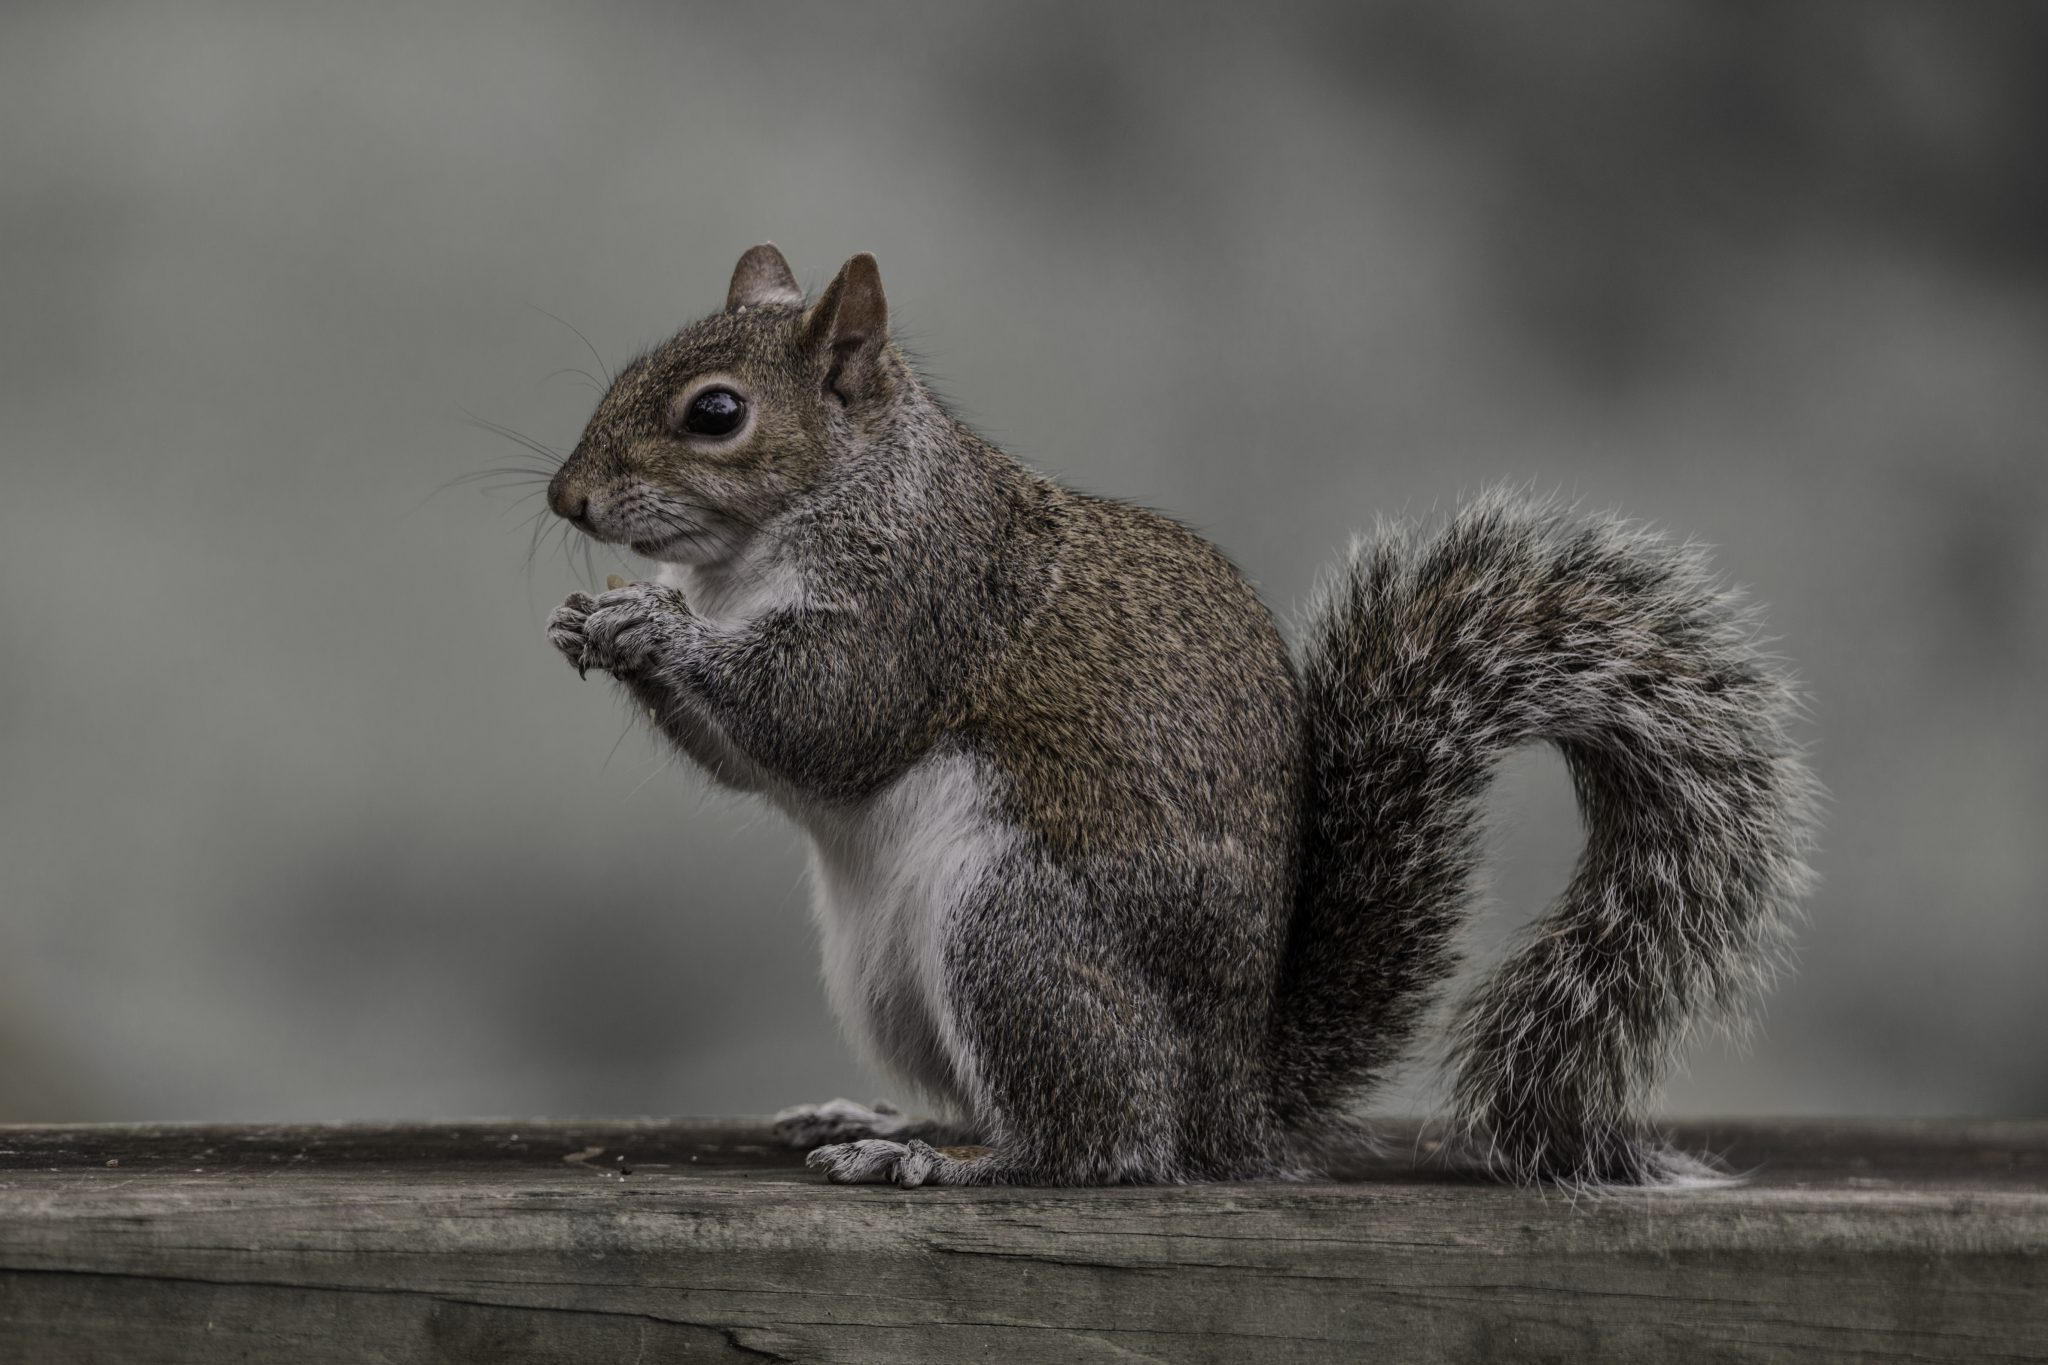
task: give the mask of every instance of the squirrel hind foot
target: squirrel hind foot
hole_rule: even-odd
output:
[[[1000,1159],[991,1148],[936,1148],[914,1137],[906,1142],[869,1139],[820,1147],[807,1155],[806,1166],[823,1172],[830,1183],[890,1183],[905,1188],[933,1185],[976,1185],[999,1183]]]

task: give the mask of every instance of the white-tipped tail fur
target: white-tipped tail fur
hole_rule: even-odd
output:
[[[1275,1042],[1275,1068],[1290,1116],[1310,1126],[1382,1075],[1408,1045],[1435,991],[1456,967],[1455,932],[1470,911],[1483,796],[1499,759],[1524,742],[1551,742],[1568,762],[1586,826],[1586,845],[1567,889],[1456,1013],[1452,1052],[1456,1120],[1467,1143],[1503,1177],[1591,1186],[1685,1183],[1710,1172],[1645,1130],[1644,1102],[1695,1023],[1731,1020],[1774,974],[1807,872],[1817,788],[1786,728],[1797,706],[1790,678],[1756,646],[1752,615],[1712,574],[1701,552],[1610,519],[1584,519],[1494,494],[1468,509],[1425,545],[1395,534],[1359,549],[1312,615],[1301,662],[1309,728],[1307,829],[1302,884]]]

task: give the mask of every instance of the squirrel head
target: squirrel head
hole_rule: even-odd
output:
[[[627,545],[645,557],[678,564],[709,564],[728,557],[763,525],[859,450],[915,385],[888,339],[887,308],[875,259],[865,252],[849,259],[816,302],[808,307],[786,260],[772,244],[748,249],[735,267],[724,310],[689,326],[622,370],[598,406],[573,452],[551,479],[549,508],[598,540]]]

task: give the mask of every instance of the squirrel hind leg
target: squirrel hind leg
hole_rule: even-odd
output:
[[[878,1100],[866,1105],[841,1098],[822,1103],[793,1106],[777,1113],[771,1121],[773,1138],[786,1146],[807,1150],[823,1145],[875,1138],[902,1141],[915,1137],[940,1146],[974,1141],[977,1131],[973,1124],[934,1119],[912,1119],[888,1101]]]

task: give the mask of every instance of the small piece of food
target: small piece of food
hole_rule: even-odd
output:
[[[606,582],[607,590],[617,590],[627,585],[627,580],[617,574],[608,574]]]

